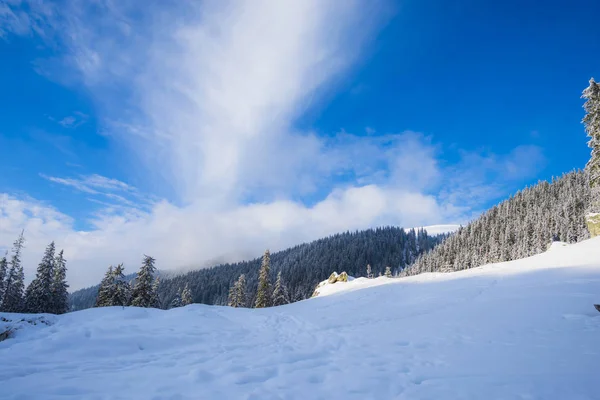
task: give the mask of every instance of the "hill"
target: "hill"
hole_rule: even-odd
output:
[[[0,342],[2,392],[16,398],[52,398],[56,397],[146,399],[154,398],[201,399],[227,398],[246,399],[379,399],[386,398],[409,399],[439,398],[450,399],[594,399],[598,394],[596,368],[600,361],[596,343],[600,334],[600,314],[591,305],[600,300],[600,237],[572,245],[555,245],[547,252],[530,258],[451,273],[429,273],[398,279],[355,280],[336,293],[279,307],[249,310],[196,304],[167,311],[126,307],[93,309],[49,317],[50,327],[43,324],[24,326],[13,338]],[[14,318],[15,314],[5,314],[0,317]]]
[[[441,245],[430,252],[419,257],[415,263],[401,273],[405,275],[413,275],[425,272],[442,271],[447,272],[471,268],[489,263],[514,260],[544,252],[551,241],[561,241],[569,243],[575,243],[590,237],[586,226],[585,213],[590,204],[591,192],[586,175],[579,170],[564,175],[549,182],[543,181],[520,192],[490,209],[477,219],[460,229]]]
[[[332,271],[346,271],[355,276],[365,276],[366,266],[370,264],[375,276],[383,272],[388,265],[396,272],[409,265],[421,254],[433,248],[447,237],[447,234],[429,235],[425,229],[414,229],[406,230],[394,227],[385,227],[362,231],[341,233],[271,254],[271,269],[273,281],[280,270],[294,301],[309,298],[317,283],[329,276]],[[226,305],[229,287],[241,274],[245,274],[248,284],[249,304],[253,304],[260,263],[260,258],[252,260],[237,263],[223,264],[174,276],[164,275],[159,286],[159,295],[163,308],[167,307],[180,291],[188,284],[192,291],[196,303]],[[78,310],[93,307],[98,290],[97,286],[73,292],[70,297],[71,310]]]

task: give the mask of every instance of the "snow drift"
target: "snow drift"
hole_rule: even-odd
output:
[[[600,300],[600,237],[574,245],[556,245],[546,253],[531,258],[447,274],[427,274],[400,279],[359,279],[330,286],[339,290],[305,301],[277,308],[254,310],[198,305],[165,311],[135,308],[92,309],[55,317],[52,325],[23,326],[13,338],[0,343],[0,398],[21,399],[316,399],[599,399],[597,368],[600,363],[600,314],[592,306]]]

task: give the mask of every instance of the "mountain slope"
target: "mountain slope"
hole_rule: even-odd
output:
[[[402,271],[402,275],[414,275],[424,272],[448,272],[471,268],[494,262],[515,260],[542,253],[552,239],[572,243],[579,242],[590,237],[586,226],[585,213],[589,206],[591,198],[591,193],[587,176],[583,171],[573,171],[549,182],[542,181],[517,193],[513,196],[490,209],[466,226],[461,228],[435,249],[419,257],[414,264]]]
[[[397,279],[358,280],[337,293],[280,307],[256,310],[197,305],[165,311],[152,309],[120,308],[92,309],[54,317],[55,325],[22,328],[15,338],[0,342],[0,356],[5,367],[0,369],[3,398],[211,399],[218,398],[253,399],[528,399],[598,399],[597,368],[600,363],[600,315],[591,304],[600,301],[600,237],[572,245],[554,245],[548,252],[526,259],[446,274],[433,273]]]

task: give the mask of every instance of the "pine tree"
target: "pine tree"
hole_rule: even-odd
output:
[[[370,264],[367,264],[367,278],[369,278],[369,279],[373,278],[372,270]]]
[[[589,85],[582,94],[582,98],[586,99],[584,106],[586,114],[582,122],[585,124],[585,129],[587,134],[590,139],[587,145],[592,149],[590,159],[586,166],[586,170],[589,176],[589,182],[592,193],[592,197],[590,213],[600,213],[600,86],[591,78]]]
[[[386,266],[385,271],[385,276],[388,278],[392,278],[392,274],[391,269],[389,266]]]
[[[263,256],[261,267],[259,273],[259,278],[255,308],[262,308],[271,306],[272,302],[271,296],[270,271],[270,255],[269,250],[266,250]]]
[[[114,290],[113,266],[111,265],[108,269],[105,275],[100,284],[96,300],[95,307],[106,307],[111,305],[111,298],[112,300]]]
[[[56,257],[54,263],[54,270],[53,279],[51,285],[51,292],[52,296],[51,307],[51,312],[57,314],[63,314],[69,311],[69,299],[68,288],[69,286],[66,281],[66,261],[64,257],[64,252],[62,249]]]
[[[5,280],[7,276],[8,263],[6,257],[6,253],[5,256],[0,259],[0,308],[1,310],[3,295],[4,297]]]
[[[241,274],[236,282],[230,288],[228,302],[229,307],[246,307],[247,302],[246,295],[246,279],[244,274]]]
[[[284,282],[282,278],[281,271],[278,272],[278,273],[272,298],[273,298],[273,306],[278,306],[290,303],[290,299],[287,287]]]
[[[26,307],[26,311],[30,313],[52,313],[52,283],[54,276],[55,252],[55,245],[52,241],[47,247],[42,260],[38,266],[36,276],[27,288],[25,297]]]
[[[181,295],[181,302],[183,306],[185,306],[193,303],[193,299],[191,290],[190,289],[188,284],[186,283]]]
[[[10,267],[7,276],[1,310],[5,312],[14,312],[16,313],[24,311],[24,274],[23,267],[21,263],[21,254],[25,240],[22,232],[18,238],[14,243],[13,247],[13,251],[10,263]]]
[[[181,292],[178,292],[174,299],[172,301],[170,305],[170,308],[174,308],[181,307],[182,305]]]
[[[151,307],[158,308],[162,308],[162,306],[159,295],[160,280],[159,276],[154,280],[152,288],[153,292],[152,305]]]
[[[141,307],[153,307],[153,303],[155,302],[155,295],[153,286],[154,276],[156,269],[154,265],[155,261],[152,257],[144,255],[143,263],[137,275],[132,295],[132,306]]]
[[[131,294],[131,288],[125,279],[124,270],[123,264],[119,264],[113,271],[113,282],[114,288],[113,295],[111,301],[111,306],[125,306],[129,305]]]

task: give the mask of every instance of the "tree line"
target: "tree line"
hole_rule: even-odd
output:
[[[8,253],[0,259],[0,311],[16,313],[46,313],[61,314],[69,311],[69,302],[68,285],[66,281],[66,262],[63,249],[56,254],[55,242],[50,243],[46,249],[43,257],[37,268],[36,276],[26,288],[24,282],[25,277],[21,257],[25,242],[23,231],[14,243],[10,260],[7,260]]]
[[[156,275],[155,259],[150,256],[144,255],[142,264],[134,279],[128,280],[124,274],[124,265],[119,263],[116,267],[110,266],[106,272],[104,277],[99,286],[96,294],[95,307],[125,306],[131,306],[149,308],[163,308],[158,295],[158,288],[161,280]],[[191,291],[187,285],[171,302],[168,308],[178,307],[187,305],[193,303]]]
[[[579,171],[574,171],[554,180],[550,183],[544,181],[523,190],[507,200],[493,207],[477,219],[460,229],[439,246],[418,258],[415,263],[404,271],[402,275],[413,275],[425,272],[449,272],[476,267],[486,264],[513,260],[527,257],[544,252],[552,241],[560,241],[572,243],[589,238],[585,220],[585,211],[590,205],[590,190],[586,173]]]
[[[287,298],[292,302],[310,297],[318,283],[328,278],[332,271],[346,271],[353,276],[366,276],[366,266],[371,265],[373,275],[383,274],[388,267],[390,274],[395,274],[416,260],[418,256],[442,242],[448,234],[430,236],[424,229],[414,229],[406,230],[396,227],[383,227],[362,231],[348,232],[337,234],[308,243],[295,246],[269,255],[269,280],[274,283],[273,290],[278,289],[277,295],[278,299]],[[165,309],[180,304],[185,292],[190,294],[194,303],[217,305],[228,305],[230,301],[230,292],[235,285],[246,288],[242,305],[255,307],[261,267],[264,259],[258,258],[253,260],[218,265],[211,268],[192,271],[185,274],[168,276],[158,271],[154,274],[161,279],[156,286],[160,307]],[[72,309],[76,310],[93,307],[96,303],[99,285],[74,292],[70,298]],[[135,275],[126,275],[119,279],[134,283]]]

